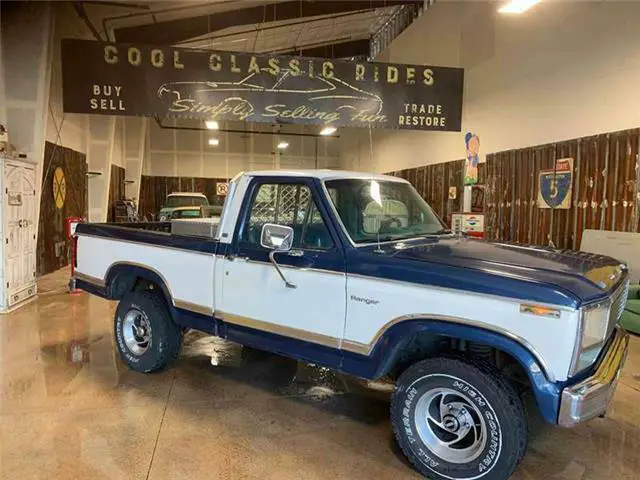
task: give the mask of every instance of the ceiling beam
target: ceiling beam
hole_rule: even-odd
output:
[[[319,44],[306,45],[270,52],[268,53],[273,53],[287,55],[299,55],[307,57],[332,58],[337,59],[364,56],[368,56],[370,51],[370,43],[368,39],[361,39],[357,40],[345,41],[335,43],[317,45]]]
[[[405,4],[422,4],[424,1],[410,0],[360,0],[338,1],[302,1],[296,0],[243,8],[200,16],[184,18],[149,24],[115,29],[114,33],[116,41],[120,42],[154,44],[159,45],[169,45],[230,27],[245,25],[265,23],[334,14],[353,11],[387,7]]]

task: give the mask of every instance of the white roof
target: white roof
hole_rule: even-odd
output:
[[[193,192],[173,192],[168,195],[170,196],[185,196],[190,197],[188,196],[195,197],[205,197],[205,195],[201,193]]]
[[[379,174],[364,172],[347,171],[326,169],[313,169],[301,170],[276,170],[254,171],[244,172],[245,175],[252,176],[281,176],[304,177],[310,177],[317,178],[321,180],[350,179],[361,179],[387,181],[406,182],[404,179],[388,175]]]

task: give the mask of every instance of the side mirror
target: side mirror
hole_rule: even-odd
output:
[[[294,233],[291,227],[274,224],[264,224],[261,233],[261,246],[271,250],[269,253],[269,258],[287,288],[296,288],[296,285],[287,280],[278,264],[274,258],[276,253],[290,251],[293,245]]]
[[[268,223],[263,225],[261,233],[261,246],[268,249],[283,252],[291,250],[293,242],[294,234],[293,230],[291,227]]]

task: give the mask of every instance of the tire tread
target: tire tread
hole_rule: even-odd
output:
[[[509,478],[526,453],[528,434],[528,425],[524,405],[514,386],[489,363],[476,359],[464,357],[450,356],[441,356],[420,361],[410,366],[400,375],[391,398],[391,420],[394,436],[403,453],[416,470],[426,475],[438,475],[431,471],[427,471],[423,464],[413,453],[400,430],[403,421],[399,416],[398,402],[402,402],[403,386],[411,384],[406,379],[417,378],[428,374],[449,372],[452,366],[465,369],[472,369],[484,376],[487,381],[494,384],[491,388],[494,394],[501,396],[509,411],[504,413],[503,417],[515,422],[515,427],[519,433],[517,437],[517,444],[511,454],[515,459],[510,463],[513,467],[503,476],[497,477],[493,471],[491,476],[481,477],[484,479]]]

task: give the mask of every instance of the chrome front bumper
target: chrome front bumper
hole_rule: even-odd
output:
[[[618,378],[626,359],[628,349],[629,335],[622,327],[616,327],[615,336],[593,375],[574,385],[566,387],[562,392],[558,424],[565,427],[570,427],[604,414],[611,400],[617,385]]]

